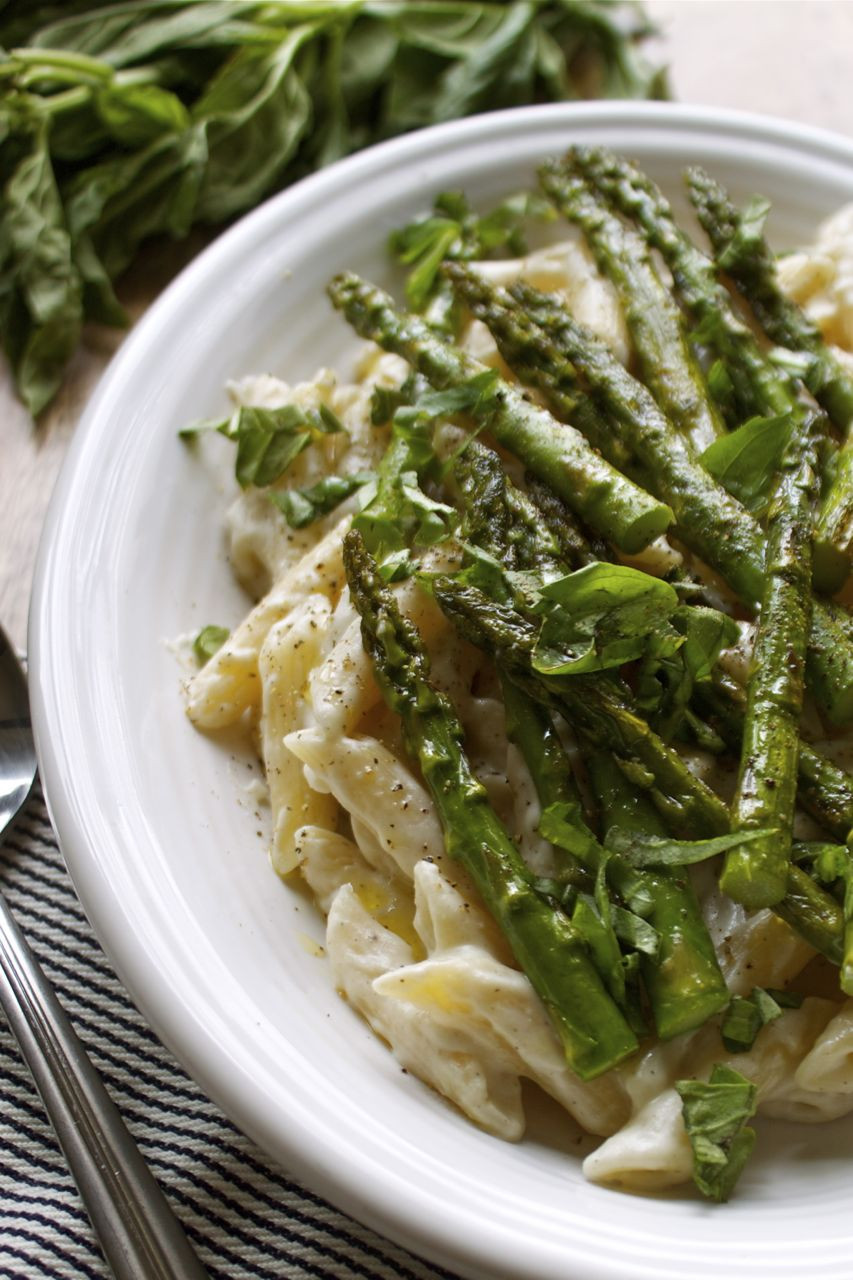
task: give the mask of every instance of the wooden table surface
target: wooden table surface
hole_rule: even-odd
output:
[[[673,97],[679,102],[714,105],[754,111],[828,128],[853,138],[853,0],[648,0],[647,11],[664,28],[659,48],[670,69]],[[59,396],[36,427],[16,399],[6,367],[0,369],[0,619],[18,648],[26,647],[26,620],[35,556],[49,496],[75,427],[98,378],[124,335],[91,328],[87,333]],[[187,258],[193,246],[151,251],[122,288],[122,300],[137,317]]]

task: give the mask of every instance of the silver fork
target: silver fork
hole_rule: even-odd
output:
[[[0,893],[0,1002],[39,1091],[107,1261],[118,1280],[203,1280],[207,1276],[79,1040]],[[22,809],[33,786],[37,768],[25,676],[22,667],[0,627],[0,841]]]

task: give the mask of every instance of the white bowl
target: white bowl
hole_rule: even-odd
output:
[[[849,1280],[853,1247],[849,1122],[822,1128],[761,1124],[757,1150],[732,1202],[720,1209],[689,1192],[654,1198],[631,1197],[589,1185],[582,1178],[571,1125],[546,1114],[520,1146],[488,1138],[407,1073],[334,992],[326,962],[310,954],[303,935],[321,936],[321,923],[304,897],[275,879],[243,791],[247,760],[193,731],[182,713],[179,669],[165,641],[206,622],[234,622],[246,604],[231,582],[223,551],[221,494],[175,436],[179,426],[224,408],[224,379],[266,369],[297,381],[320,363],[345,363],[354,340],[324,299],[324,284],[344,267],[387,281],[386,235],[447,188],[462,187],[480,204],[532,183],[536,162],[577,142],[604,144],[633,156],[671,192],[687,162],[703,163],[740,197],[759,190],[773,200],[772,234],[780,246],[808,240],[819,219],[853,197],[853,145],[838,138],[761,118],[656,104],[619,103],[534,108],[481,117],[415,134],[356,156],[279,195],[226,233],[177,279],[132,333],[105,376],[82,421],[52,503],[41,550],[31,616],[32,693],[42,774],[52,817],[76,888],[108,956],[150,1023],[208,1094],[259,1144],[318,1192],[389,1237],[466,1276],[591,1280],[829,1277]]]

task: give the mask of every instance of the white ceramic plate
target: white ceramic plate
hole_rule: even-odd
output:
[[[488,1138],[408,1074],[334,993],[326,964],[305,949],[304,934],[321,937],[320,923],[303,897],[279,882],[269,868],[251,806],[239,800],[246,762],[192,730],[182,712],[179,670],[164,641],[209,621],[235,621],[246,604],[231,584],[222,549],[222,496],[175,436],[180,425],[224,408],[223,380],[264,368],[296,381],[321,363],[344,364],[354,341],[324,300],[323,285],[345,266],[381,281],[388,278],[385,233],[421,210],[443,189],[462,186],[481,204],[532,182],[535,162],[576,142],[603,143],[635,157],[671,192],[685,163],[702,162],[740,197],[759,190],[773,200],[772,233],[780,246],[807,240],[819,219],[853,197],[853,145],[840,139],[767,120],[671,106],[632,103],[538,108],[479,118],[410,136],[350,159],[274,199],[225,234],[181,275],[139,324],[107,372],[82,422],[52,503],[42,548],[30,621],[34,708],[42,771],[51,812],[78,893],[116,969],[151,1024],[206,1091],[258,1143],[316,1190],[383,1233],[466,1276],[560,1280],[637,1280],[641,1277],[850,1278],[853,1240],[849,1123],[818,1129],[762,1124],[757,1151],[731,1204],[717,1209],[686,1192],[656,1199],[624,1196],[583,1182],[571,1128],[545,1115],[517,1147]]]

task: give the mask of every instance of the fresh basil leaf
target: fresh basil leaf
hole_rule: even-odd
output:
[[[119,84],[114,81],[93,96],[97,114],[111,137],[128,147],[143,145],[165,133],[183,130],[190,125],[190,115],[177,95],[155,84]]]
[[[640,657],[645,646],[643,637],[634,636],[613,638],[597,648],[594,637],[579,635],[576,639],[565,625],[563,618],[551,615],[544,621],[533,654],[532,665],[534,670],[545,675],[581,675],[590,672],[620,667]]]
[[[686,714],[693,685],[689,670],[683,656],[684,638],[674,625],[677,613],[670,624],[649,635],[633,680],[637,707],[646,715],[650,724],[664,740],[669,741],[680,728]]]
[[[289,528],[302,528],[312,523],[318,516],[316,508],[310,497],[302,490],[297,488],[273,492],[269,494],[270,499],[279,509],[284,516]]]
[[[535,79],[537,52],[535,8],[532,4],[510,4],[505,6],[501,18],[489,35],[469,50],[466,57],[457,61],[436,87],[431,106],[432,121],[437,123],[484,110],[523,105],[529,98],[530,83]]]
[[[372,116],[375,96],[384,90],[400,51],[401,39],[393,13],[364,12],[346,31],[346,37],[343,42],[339,72],[341,91],[349,110],[351,127],[357,130],[357,146],[363,146],[373,135],[378,123]],[[371,111],[371,119],[364,120],[364,111]]]
[[[228,639],[230,634],[230,629],[211,624],[202,628],[195,637],[193,641],[193,651],[197,659],[202,665],[209,661]]]
[[[266,432],[250,430],[239,436],[235,473],[242,488],[252,484],[258,487],[264,487],[276,481],[312,442],[311,432],[277,433],[270,436]]]
[[[235,13],[235,6],[227,0],[203,0],[195,4],[162,5],[161,0],[139,0],[138,3],[112,4],[105,10],[96,4],[76,6],[84,11],[70,17],[67,12],[73,5],[66,3],[61,6],[62,17],[37,31],[27,41],[38,46],[75,50],[81,53],[105,58],[111,66],[124,67],[148,59],[182,45],[201,47],[209,41],[215,45],[221,42],[221,28]]]
[[[74,239],[75,262],[83,284],[83,305],[86,318],[99,324],[125,328],[130,324],[129,316],[119,302],[107,273],[91,242],[91,238],[85,231]]]
[[[715,1064],[708,1082],[693,1080],[676,1080],[675,1087],[681,1098],[683,1120],[693,1151],[693,1178],[702,1193],[718,1202],[725,1202],[730,1196],[755,1143],[755,1132],[745,1124],[754,1115],[757,1104],[757,1087],[737,1071],[721,1064]]]
[[[204,129],[208,158],[198,189],[195,217],[200,222],[222,222],[257,203],[279,181],[313,122],[311,100],[294,62],[302,46],[320,31],[318,24],[304,23],[282,33],[281,42],[267,50],[251,44],[234,52],[193,105],[192,116]]]
[[[322,100],[325,110],[321,113],[315,129],[311,129],[299,146],[311,168],[322,168],[344,157],[358,146],[348,109],[347,98],[342,81],[342,69],[348,33],[337,23],[328,33],[324,48],[318,58],[299,57],[299,72],[311,105]]]
[[[68,224],[74,237],[87,232],[108,276],[113,280],[128,267],[142,242],[152,235],[164,234],[179,240],[186,236],[194,222],[199,188],[208,158],[208,149],[203,127],[194,124],[179,133],[163,134],[137,151],[109,153],[109,158],[79,171],[63,190]]]
[[[328,434],[345,433],[345,429],[340,419],[327,405],[321,404],[317,410],[306,410],[306,417],[312,429],[321,434]]]
[[[519,192],[508,197],[489,212],[476,220],[477,257],[486,257],[498,251],[515,256],[521,256],[527,252],[527,243],[523,233],[524,224],[528,220],[535,220],[542,223],[553,222],[558,215],[554,206],[547,200],[534,192]]]
[[[740,427],[714,441],[702,454],[701,461],[706,470],[750,511],[759,512],[766,506],[773,488],[791,432],[791,418],[783,415],[776,417],[760,417],[751,419]]]
[[[543,598],[560,605],[578,616],[596,618],[615,609],[629,608],[629,623],[632,619],[634,603],[639,602],[644,611],[650,598],[666,617],[678,604],[678,596],[670,584],[643,572],[623,565],[604,562],[595,562],[554,581],[543,588]],[[645,623],[645,611],[640,615],[640,622]]]
[[[614,826],[607,831],[604,844],[608,850],[621,855],[636,868],[679,866],[693,865],[719,855],[736,846],[747,844],[774,834],[774,829],[762,828],[744,832],[732,833],[696,841],[679,840],[665,836],[654,835]]]
[[[749,999],[754,1003],[760,1014],[764,1026],[781,1015],[781,1006],[768,989],[754,987]]]
[[[536,611],[544,615],[532,658],[534,670],[549,675],[573,675],[620,666],[643,656],[652,639],[670,636],[668,620],[678,605],[678,595],[668,583],[627,566],[597,562],[542,586]],[[672,643],[677,647],[683,641],[672,632]]]
[[[619,5],[581,2],[562,6],[559,19],[548,27],[548,31],[564,51],[568,40],[573,40],[583,45],[586,62],[581,96],[593,95],[615,98],[632,97],[639,93],[653,98],[664,99],[669,97],[665,71],[648,66],[639,50],[639,42],[656,31],[640,5],[622,9]],[[575,96],[578,88],[571,79],[563,95]],[[556,83],[565,82],[560,76]]]
[[[506,581],[516,599],[521,602],[524,608],[533,610],[541,597],[541,590],[544,585],[560,576],[558,571],[551,572],[547,570],[531,569],[529,570],[507,570],[505,574]]]
[[[420,413],[414,406],[403,406],[395,412],[392,422],[392,442],[388,452],[393,460],[388,476],[393,475],[395,483],[403,473],[415,471],[419,476],[434,471],[437,461],[432,442],[432,417]],[[384,474],[380,465],[380,477]]]
[[[82,282],[73,257],[73,245],[51,161],[47,123],[43,120],[34,126],[24,142],[24,153],[5,184],[0,251],[3,342],[21,396],[31,413],[36,416],[56,393],[66,365],[79,340],[83,321]]]
[[[312,486],[271,492],[270,499],[281,511],[290,527],[303,528],[330,512],[355,491],[375,479],[375,472],[359,472],[348,476],[329,476]]]
[[[443,216],[461,226],[474,215],[467,197],[463,190],[449,190],[439,194],[434,201],[434,215]],[[418,226],[419,221],[410,225],[413,227]]]
[[[642,921],[610,900],[607,881],[608,855],[599,860],[592,897],[579,893],[572,919],[589,948],[595,965],[608,989],[634,1031],[641,1035],[647,1030],[639,993],[639,957],[633,943],[638,940],[643,947],[655,952],[657,937],[655,931],[646,929]],[[628,945],[629,951],[624,954],[620,946],[620,940]]]
[[[552,803],[543,809],[537,827],[538,833],[554,845],[571,853],[582,860],[592,854],[598,855],[597,842],[587,828],[580,802],[561,801]],[[645,917],[654,909],[654,899],[639,875],[633,877],[633,883],[629,876],[623,873],[621,884],[621,891],[632,913]]]
[[[67,174],[70,166],[82,166],[92,162],[104,153],[104,149],[112,144],[109,135],[94,106],[94,97],[91,87],[87,86],[85,98],[81,93],[79,103],[61,112],[51,121],[50,134],[50,153],[55,166],[62,165]]]

